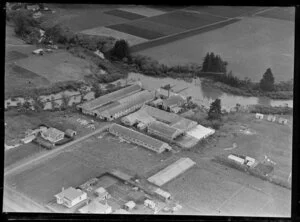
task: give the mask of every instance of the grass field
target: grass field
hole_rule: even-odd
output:
[[[208,13],[213,15],[220,16],[224,17],[231,18],[244,15],[248,15],[260,10],[264,9],[265,7],[245,6],[244,7],[240,6],[241,7],[237,7],[231,6],[233,7],[227,6],[191,6],[189,7],[188,7],[184,10],[191,10],[196,11],[202,13]]]
[[[147,19],[146,20],[157,23],[169,25],[187,30],[203,26],[224,20],[223,18],[222,18],[207,14],[202,14],[183,11],[176,11],[174,12],[170,12],[170,13],[152,17]]]
[[[105,27],[96,27],[98,28],[89,29],[81,31],[82,33],[90,35],[96,35],[107,36],[111,36],[117,39],[124,39],[131,45],[139,44],[144,42],[148,40],[146,39],[135,36],[122,32],[112,29]]]
[[[142,16],[142,15],[130,12],[121,10],[119,9],[113,9],[115,10],[106,11],[105,14],[111,15],[119,17],[130,20],[134,20],[143,18],[146,16]]]
[[[285,20],[291,21],[295,21],[295,8],[291,7],[283,7],[281,8],[275,8],[271,10],[270,10],[260,13],[256,14],[259,16],[271,18]]]
[[[151,30],[146,29],[142,27],[131,26],[130,24],[118,24],[116,25],[108,26],[108,28],[112,29],[132,35],[147,39],[149,40],[159,38],[164,36],[161,33]]]
[[[42,77],[44,77],[53,83],[56,82],[70,80],[77,80],[81,79],[86,75],[91,74],[91,67],[95,66],[93,63],[80,58],[76,57],[65,51],[60,50],[52,53],[46,54],[42,56],[37,56],[33,55],[27,58],[16,61],[16,64],[37,74]]]
[[[294,62],[294,23],[281,20],[277,20],[259,17],[247,17],[238,22],[232,24],[215,30],[176,41],[144,50],[137,53],[152,57],[162,63],[168,65],[174,65],[192,63],[202,64],[202,60],[207,52],[213,52],[218,54],[229,63],[227,69],[233,71],[233,74],[241,78],[248,77],[255,81],[259,81],[267,68],[271,68],[276,81],[283,81],[293,78],[294,68],[293,70]]]

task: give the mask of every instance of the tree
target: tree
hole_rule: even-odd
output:
[[[98,83],[96,83],[92,85],[92,92],[93,90],[95,94],[95,98],[100,97],[103,93],[101,88]]]
[[[61,107],[61,110],[63,110],[67,109],[69,100],[67,96],[64,94],[62,94],[62,103],[60,107]]]
[[[126,41],[122,39],[123,40],[120,40],[116,41],[114,46],[111,51],[111,56],[112,56],[118,59],[128,58],[130,57],[130,53],[129,46],[127,42],[128,41]]]
[[[260,88],[265,91],[272,91],[274,88],[274,84],[275,80],[271,70],[269,67],[264,74],[260,82]]]
[[[208,114],[208,119],[213,120],[219,119],[220,121],[221,117],[221,101],[220,99],[216,99],[215,101],[211,103],[210,108]]]
[[[44,103],[37,97],[33,96],[33,102],[34,100],[33,104],[34,110],[38,112],[44,109]]]

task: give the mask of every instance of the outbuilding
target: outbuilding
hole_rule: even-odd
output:
[[[102,200],[109,199],[111,197],[107,190],[105,188],[101,187],[100,187],[96,189],[95,192],[98,198],[98,199]]]
[[[44,51],[44,50],[40,48],[41,49],[37,49],[32,52],[34,54],[39,55],[43,55]]]
[[[55,143],[63,139],[65,134],[65,133],[55,128],[50,127],[50,128],[47,129],[47,131],[41,132],[41,136],[45,139],[51,142],[51,143]]]
[[[134,201],[130,201],[126,203],[125,202],[124,209],[127,210],[131,210],[135,208],[136,206],[136,205]]]
[[[271,122],[275,122],[276,120],[276,116],[272,115],[268,115],[267,120]]]
[[[26,144],[31,142],[37,137],[33,134],[28,136],[27,136],[21,140],[22,142]]]
[[[77,132],[71,129],[67,129],[65,132],[65,135],[72,138],[77,135]]]
[[[255,117],[257,118],[255,119],[263,119],[264,117],[264,115],[260,113],[256,113]]]
[[[278,119],[278,123],[285,125],[287,124],[288,120],[284,118],[281,117]]]

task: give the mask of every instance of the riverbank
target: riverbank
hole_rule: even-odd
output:
[[[292,100],[293,98],[293,91],[280,91],[268,92],[264,92],[257,90],[252,90],[244,88],[239,88],[233,87],[223,83],[217,81],[210,78],[201,78],[201,81],[205,86],[210,87],[221,90],[222,92],[229,93],[233,95],[236,95],[248,97],[266,97],[271,99],[280,100]]]

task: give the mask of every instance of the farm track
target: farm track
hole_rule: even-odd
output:
[[[110,124],[106,125],[93,132],[86,135],[71,142],[61,146],[38,157],[34,159],[29,162],[26,162],[22,164],[16,166],[7,170],[5,170],[4,175],[5,176],[18,172],[20,170],[24,170],[33,165],[36,164],[40,163],[42,160],[46,160],[48,157],[48,159],[58,154],[68,147],[71,149],[75,148],[75,146],[71,147],[69,147],[73,145],[88,138],[105,130],[109,125]]]

